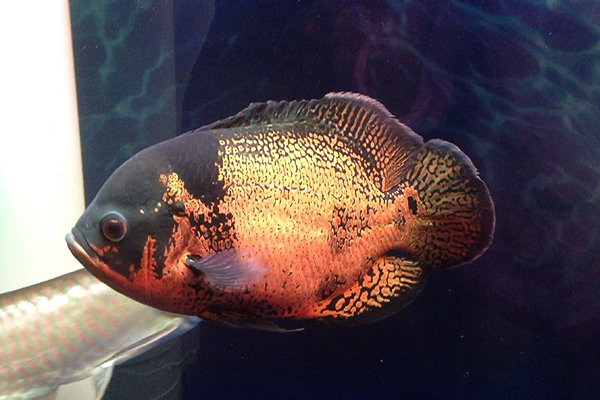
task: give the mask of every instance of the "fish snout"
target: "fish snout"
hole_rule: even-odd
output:
[[[98,258],[85,239],[78,229],[74,227],[71,232],[66,235],[65,239],[70,250],[73,255],[84,267],[92,272],[93,271],[99,268],[99,262]]]

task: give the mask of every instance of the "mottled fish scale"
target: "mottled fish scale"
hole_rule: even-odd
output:
[[[243,152],[227,155],[228,141],[223,139],[223,167],[219,170],[228,189],[220,211],[235,214],[237,239],[234,247],[256,249],[255,256],[272,268],[265,280],[272,295],[286,299],[295,311],[304,303],[314,301],[320,289],[312,284],[313,280],[322,281],[325,277],[337,275],[341,280],[352,281],[356,279],[364,262],[357,252],[348,252],[341,242],[355,242],[355,246],[362,246],[357,240],[362,237],[374,246],[378,244],[371,236],[372,230],[379,222],[376,218],[384,219],[385,199],[362,170],[356,168],[357,157],[334,138],[311,133],[301,136],[279,131],[254,140],[251,131],[246,131],[246,140],[270,153],[276,144],[287,151],[262,162],[260,154],[254,155]],[[387,214],[388,223],[392,221],[392,215]],[[253,169],[245,169],[245,165],[252,165]],[[342,221],[346,223],[341,234]],[[338,223],[338,230],[331,229]]]
[[[317,135],[336,139],[343,143],[359,157],[362,165],[369,174],[372,181],[380,190],[385,191],[397,183],[418,147],[422,145],[422,138],[404,125],[393,119],[391,114],[378,102],[368,97],[349,93],[332,93],[319,100],[283,102],[272,102],[252,104],[245,110],[231,117],[204,127],[198,131],[208,131],[222,128],[233,129],[240,127],[249,129],[253,126],[266,126],[278,124],[289,127],[286,132],[298,132],[307,126]]]

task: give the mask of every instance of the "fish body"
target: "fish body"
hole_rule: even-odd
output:
[[[67,238],[73,254],[96,276],[119,291],[139,301],[167,311],[196,315],[229,324],[270,329],[273,319],[288,318],[354,323],[368,322],[392,314],[412,300],[422,288],[430,271],[470,262],[481,254],[491,243],[495,220],[493,203],[487,189],[468,157],[448,141],[432,140],[424,144],[421,137],[392,117],[380,103],[368,97],[349,93],[333,93],[320,100],[254,104],[238,114],[144,150],[124,164],[110,177]]]
[[[85,270],[81,269],[46,282],[0,295],[0,399],[20,400],[42,398],[52,398],[60,386],[92,376],[95,381],[97,394],[99,399],[110,379],[113,366],[143,352],[170,335],[187,330],[195,324],[195,319],[166,313],[143,305],[116,292],[96,279]]]

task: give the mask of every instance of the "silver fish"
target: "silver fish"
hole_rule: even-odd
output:
[[[185,317],[159,311],[136,302],[114,291],[82,269],[29,287],[0,295],[0,400],[11,399],[53,399],[59,387],[91,376],[96,390],[96,398],[101,398],[111,377],[113,366],[144,352],[168,337],[175,336],[192,328],[200,319],[193,317]]]

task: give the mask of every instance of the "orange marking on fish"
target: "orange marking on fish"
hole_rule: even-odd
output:
[[[186,202],[194,197],[185,190],[185,185],[176,172],[173,172],[167,175],[160,173],[159,180],[162,184],[166,186],[166,191],[163,197],[163,201],[166,202],[170,199],[170,201],[179,201]]]

